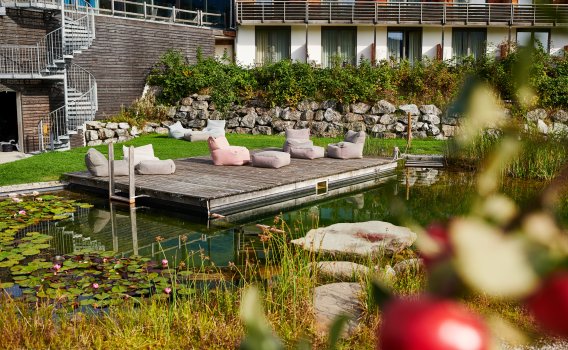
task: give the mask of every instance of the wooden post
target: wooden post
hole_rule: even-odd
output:
[[[113,251],[118,252],[119,248],[118,241],[118,235],[117,230],[118,226],[116,220],[115,204],[111,202],[110,205],[111,225],[111,233],[112,237]]]
[[[129,155],[128,159],[129,173],[129,181],[128,198],[123,197],[115,194],[114,169],[114,144],[111,142],[108,149],[109,159],[109,175],[109,200],[113,200],[125,202],[131,205],[135,205],[135,188],[134,165],[134,147],[132,146],[129,147]]]
[[[111,141],[108,145],[108,165],[109,187],[109,200],[112,200],[113,197],[115,192],[114,185],[114,145]]]
[[[137,230],[136,207],[132,206],[130,208],[130,216],[131,226],[132,236],[133,254],[135,255],[139,255],[138,237],[137,232]]]
[[[411,147],[412,135],[412,117],[410,112],[408,113],[407,114],[407,149],[410,149]]]

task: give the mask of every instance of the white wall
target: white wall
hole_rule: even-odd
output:
[[[384,60],[388,59],[387,38],[387,27],[380,27],[378,26],[374,29],[376,29],[376,57],[377,61]]]
[[[235,42],[235,56],[236,62],[240,65],[246,66],[250,66],[254,65],[256,56],[255,37],[255,26],[238,26],[236,39]]]
[[[562,29],[556,28],[551,28],[551,37],[550,54],[555,55],[560,55],[564,54],[564,46],[568,46],[568,33]]]
[[[488,27],[487,30],[487,55],[490,57],[500,57],[500,44],[509,40],[509,32],[508,28]],[[511,39],[512,40],[516,39],[513,36]]]
[[[321,26],[308,26],[308,38],[307,42],[308,50],[308,62],[313,62],[316,64],[321,64],[321,55],[322,51],[321,44]]]
[[[422,46],[422,57],[424,58],[428,57],[432,59],[436,58],[437,49],[437,45],[442,43],[442,27],[423,27]]]
[[[306,62],[306,26],[291,26],[291,58],[293,61]]]
[[[222,62],[227,64],[233,62],[234,53],[233,50],[233,45],[223,45],[215,44],[215,58],[221,61],[226,55],[226,60]]]
[[[452,28],[447,26],[444,30],[443,45],[443,59],[446,60],[452,59]]]
[[[367,60],[371,60],[371,53],[372,45],[374,42],[374,27],[370,26],[357,26],[357,45],[356,49],[357,53],[357,63],[359,63],[362,57]]]

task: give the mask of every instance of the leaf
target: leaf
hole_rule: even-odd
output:
[[[10,288],[14,286],[14,283],[10,282],[3,282],[5,283],[0,283],[0,289],[5,289]]]
[[[240,310],[240,314],[246,329],[246,337],[242,342],[240,348],[244,350],[278,350],[284,348],[281,342],[274,334],[264,314],[261,304],[258,292],[255,288],[249,286],[243,293],[242,302]]]
[[[380,281],[375,277],[371,282],[371,292],[372,300],[373,304],[379,307],[379,309],[383,309],[385,304],[389,302],[392,298],[392,295],[388,288]]]
[[[517,237],[511,236],[506,236],[496,228],[479,219],[469,218],[461,218],[453,221],[450,226],[450,237],[455,248],[455,259],[456,269],[465,282],[478,291],[497,297],[522,297],[532,292],[538,283],[538,278],[529,261],[524,241]]]
[[[331,350],[336,350],[338,343],[341,338],[344,328],[350,318],[344,314],[339,314],[334,320],[330,328],[329,332],[328,349]]]

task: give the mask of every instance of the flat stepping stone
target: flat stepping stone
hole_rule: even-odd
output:
[[[336,224],[326,227],[310,230],[305,237],[293,240],[292,243],[312,252],[322,252],[334,254],[340,254],[355,255],[363,257],[375,256],[387,253],[392,254],[396,253],[412,245],[416,239],[416,234],[406,227],[396,226],[390,223],[381,221],[367,221],[369,222],[351,223],[342,223]]]
[[[316,266],[320,274],[320,275],[337,280],[342,281],[347,281],[363,277],[372,272],[372,269],[366,266],[359,264],[347,261],[325,261],[321,262],[317,262]]]
[[[343,282],[339,283],[334,283],[321,286],[315,288],[314,293],[315,327],[318,332],[324,334],[328,334],[330,326],[338,315],[346,314],[350,319],[343,331],[343,336],[349,336],[355,331],[359,323],[363,309],[359,298],[362,292],[362,289],[359,283],[352,283]]]

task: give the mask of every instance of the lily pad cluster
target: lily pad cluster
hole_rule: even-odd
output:
[[[64,307],[92,306],[97,308],[118,304],[131,297],[149,297],[157,299],[165,299],[178,295],[191,295],[193,291],[190,272],[170,269],[167,263],[159,265],[149,259],[136,256],[128,258],[116,258],[114,252],[83,252],[50,258],[54,254],[49,254],[51,236],[37,232],[26,232],[42,221],[54,221],[66,219],[78,208],[88,208],[93,206],[52,195],[41,196],[34,194],[21,197],[14,195],[0,202],[0,288],[5,289],[14,287],[20,289],[24,299],[31,302],[43,301],[55,303]]]

